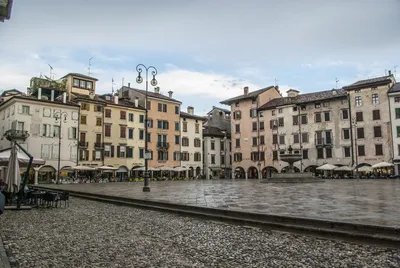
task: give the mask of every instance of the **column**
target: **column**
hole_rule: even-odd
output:
[[[34,178],[34,185],[38,185],[38,178],[39,168],[34,168],[35,173]]]

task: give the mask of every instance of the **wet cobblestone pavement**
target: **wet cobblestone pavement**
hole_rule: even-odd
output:
[[[56,188],[109,195],[168,202],[216,208],[269,214],[286,215],[360,223],[394,226],[400,227],[400,180],[328,180],[323,183],[291,184],[275,184],[261,183],[255,180],[200,180],[196,181],[176,181],[150,182],[151,193],[142,193],[142,183],[135,183],[129,182],[121,183],[45,185]]]

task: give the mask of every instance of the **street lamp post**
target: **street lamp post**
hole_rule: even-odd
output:
[[[138,74],[136,81],[139,84],[143,82],[143,79],[141,75],[142,72],[145,71],[146,86],[145,103],[145,168],[144,181],[143,192],[150,192],[149,180],[148,167],[148,159],[150,158],[148,154],[148,109],[147,105],[148,93],[148,74],[150,70],[153,77],[150,83],[153,87],[157,85],[157,79],[156,81],[155,77],[157,74],[157,70],[156,68],[152,66],[146,67],[146,66],[142,64],[138,64],[136,67]]]
[[[358,154],[357,137],[357,122],[355,116],[352,121],[352,124],[355,131],[354,132],[354,148],[355,154],[356,170],[355,168],[356,172],[356,177],[358,180]]]
[[[57,177],[56,184],[59,184],[60,182],[60,167],[61,149],[61,140],[62,128],[62,124],[63,122],[66,123],[68,114],[67,112],[63,112],[59,111],[54,114],[56,123],[59,121],[59,130],[58,137],[59,135],[58,150],[58,162]]]

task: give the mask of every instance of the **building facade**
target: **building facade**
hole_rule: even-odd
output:
[[[194,108],[188,105],[187,112],[180,112],[180,121],[181,135],[175,135],[175,144],[181,143],[181,152],[176,152],[175,157],[177,153],[180,158],[181,163],[181,167],[187,168],[189,169],[188,174],[189,177],[193,177],[201,175],[203,166],[202,162],[203,158],[203,123],[205,120],[205,118],[194,114]]]
[[[389,91],[389,104],[391,121],[392,139],[393,162],[395,167],[395,174],[398,175],[400,174],[400,83],[396,83]]]
[[[255,179],[260,177],[260,172],[258,167],[255,167],[253,159],[263,159],[263,152],[259,151],[258,130],[266,128],[262,121],[260,122],[257,110],[261,105],[273,99],[281,97],[278,87],[272,86],[255,91],[250,92],[248,87],[244,87],[244,94],[221,102],[221,104],[230,105],[232,114],[231,119],[232,147],[233,160],[232,165],[232,176],[235,178],[253,178]]]
[[[161,167],[177,167],[181,165],[180,156],[181,148],[180,144],[176,144],[176,136],[180,136],[180,112],[181,102],[172,98],[173,92],[169,91],[167,96],[160,93],[160,88],[156,87],[153,91],[148,91],[147,96],[147,103],[145,103],[146,95],[146,91],[132,88],[128,84],[128,87],[122,87],[119,91],[119,96],[122,98],[128,98],[132,101],[137,100],[140,106],[145,107],[148,111],[148,149],[151,154],[151,158],[148,162],[149,166],[154,168]],[[144,131],[139,134],[144,135]]]
[[[104,130],[104,165],[111,166],[118,169],[116,174],[120,177],[125,177],[129,176],[133,168],[140,166],[144,166],[144,120],[145,110],[143,107],[139,107],[138,101],[132,102],[126,99],[120,99],[117,95],[107,94],[99,97],[106,102],[106,106],[104,109],[104,122],[103,126]]]
[[[35,169],[39,174],[34,178],[44,182],[48,182],[52,179],[56,179],[58,168],[58,162],[60,159],[60,171],[67,167],[76,166],[78,149],[77,145],[79,116],[79,106],[67,101],[66,94],[52,89],[41,88],[30,96],[14,96],[1,103],[0,108],[0,136],[2,137],[0,143],[0,148],[3,149],[10,147],[11,143],[5,137],[5,135],[12,135],[19,139],[26,139],[19,144],[36,158],[41,158],[45,160],[46,164]],[[53,98],[60,93],[60,98]],[[61,136],[61,147],[59,147],[60,138]]]
[[[348,94],[342,89],[335,89],[300,95],[298,91],[292,89],[287,92],[287,97],[274,99],[258,108],[260,124],[265,127],[259,127],[258,131],[259,135],[258,141],[253,139],[253,147],[257,147],[257,151],[262,152],[259,159],[257,154],[252,156],[254,166],[258,166],[263,178],[269,177],[272,172],[286,172],[288,163],[280,161],[279,155],[287,152],[290,145],[295,153],[302,153],[302,160],[294,164],[296,171],[315,172],[317,167],[326,163],[337,165],[343,165],[352,166],[354,161],[351,152],[351,133]]]

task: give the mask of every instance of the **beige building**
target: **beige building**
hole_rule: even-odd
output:
[[[288,147],[292,146],[294,153],[302,153],[302,160],[295,163],[295,171],[315,172],[315,168],[326,163],[337,165],[342,165],[353,166],[353,161],[351,151],[351,136],[349,106],[347,93],[342,89],[337,90],[335,89],[313,93],[301,94],[297,91],[292,89],[287,92],[289,96],[282,98],[277,98],[270,101],[261,106],[258,110],[260,123],[263,122],[264,128],[259,130],[259,144],[252,144],[257,147],[266,154],[263,159],[257,159],[253,157],[254,166],[258,165],[262,173],[263,178],[269,177],[272,172],[285,172],[288,164],[279,160],[279,155],[287,152]]]
[[[61,78],[59,81],[66,80],[66,87],[69,101],[70,100],[71,100],[75,97],[81,95],[86,96],[93,95],[94,97],[96,90],[96,83],[98,79],[85,75],[76,73],[69,73]]]
[[[351,106],[351,115],[350,119],[353,127],[355,164],[359,166],[366,165],[372,165],[383,161],[388,162],[392,162],[393,158],[392,131],[390,121],[390,114],[388,92],[395,84],[395,80],[393,75],[390,75],[371,79],[358,81],[348,86],[343,87],[348,93]]]
[[[395,174],[398,175],[400,174],[400,83],[396,83],[389,91],[389,104],[391,120],[392,140],[393,162],[395,166]]]
[[[122,177],[128,177],[131,173],[133,167],[144,166],[144,134],[140,135],[144,130],[144,121],[145,110],[143,107],[139,107],[138,100],[132,102],[127,99],[118,98],[118,96],[114,96],[111,94],[106,94],[99,97],[106,102],[106,106],[104,109],[104,122],[103,127],[104,141],[104,164],[118,169],[117,172],[117,176]]]
[[[122,87],[119,91],[119,97],[128,98],[132,101],[138,100],[139,105],[144,106],[148,109],[148,148],[152,158],[148,161],[149,167],[177,167],[181,165],[180,159],[181,149],[180,144],[176,144],[175,140],[180,137],[180,110],[181,102],[172,98],[173,92],[169,91],[167,96],[160,93],[160,89],[158,87],[154,88],[154,91],[148,91],[148,102],[145,104],[146,91],[132,88],[131,89],[128,83],[128,87]],[[143,138],[145,131],[139,132],[139,136]]]
[[[281,97],[278,87],[272,86],[255,91],[250,92],[248,87],[244,87],[244,94],[221,102],[221,104],[230,105],[232,114],[231,120],[232,146],[233,161],[232,166],[233,178],[259,178],[259,168],[254,166],[254,159],[259,159],[263,161],[265,157],[264,153],[260,151],[258,145],[261,141],[258,140],[259,130],[262,131],[265,127],[264,122],[260,121],[257,110],[261,105],[273,99]]]

